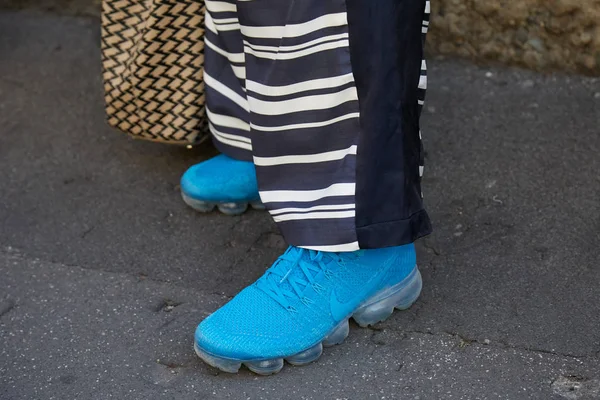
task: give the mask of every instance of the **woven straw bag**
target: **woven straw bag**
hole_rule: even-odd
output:
[[[205,5],[203,0],[103,0],[101,48],[107,119],[109,124],[135,137],[155,141],[177,144],[195,144],[207,137],[204,102],[203,62]]]

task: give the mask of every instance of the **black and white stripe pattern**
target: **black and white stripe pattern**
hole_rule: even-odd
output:
[[[348,20],[344,0],[299,1],[271,0],[206,0],[207,10],[206,22],[205,75],[208,117],[215,144],[222,150],[237,158],[251,160],[256,164],[261,199],[281,229],[288,242],[302,247],[325,251],[353,251],[359,249],[355,220],[356,166],[360,129],[359,101],[350,58]],[[425,64],[423,60],[419,92],[419,106],[423,102],[427,83]]]
[[[421,65],[421,73],[419,83],[419,94],[418,92],[419,100],[418,99],[419,106],[419,115],[420,115],[424,106],[427,87],[427,66],[426,61],[427,60],[423,59]],[[428,31],[429,27],[430,17],[430,1],[426,0],[424,15],[422,26],[422,40],[424,45],[426,39],[426,35]],[[422,142],[421,132],[419,132],[419,136],[421,140],[421,155],[419,169],[419,174],[421,178],[424,173],[424,148]]]
[[[238,158],[251,159],[252,143],[250,136],[250,122],[249,105],[246,97],[245,88],[246,71],[245,64],[245,57],[237,12],[236,1],[206,1],[207,6],[205,40],[205,58],[209,62],[205,65],[204,78],[206,87],[207,105],[207,115],[209,122],[209,128],[215,142],[227,148],[227,152]]]

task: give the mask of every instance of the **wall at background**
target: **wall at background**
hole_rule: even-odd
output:
[[[492,60],[507,64],[518,65],[537,70],[563,70],[600,76],[600,0],[431,0],[432,16],[432,25],[428,39],[429,52],[435,54],[458,55],[462,57],[478,60]]]
[[[487,60],[512,65],[518,65],[537,70],[562,70],[600,76],[600,0],[431,0],[432,14],[432,24],[428,38],[428,53],[458,56],[478,61]],[[0,8],[34,9],[74,15],[99,16],[101,0],[0,0]]]

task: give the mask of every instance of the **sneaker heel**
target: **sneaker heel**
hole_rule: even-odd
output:
[[[407,310],[418,298],[422,288],[422,279],[420,273],[416,267],[411,274],[401,282],[389,288],[383,290],[374,296],[356,311],[353,315],[354,320],[362,327],[375,324],[385,320],[392,315],[394,309]]]
[[[422,282],[422,278],[420,273],[417,269],[417,276],[415,280],[411,282],[409,286],[407,287],[406,292],[407,296],[403,298],[395,305],[395,309],[401,310],[401,311],[409,309],[416,301],[420,295],[422,288],[423,283]]]

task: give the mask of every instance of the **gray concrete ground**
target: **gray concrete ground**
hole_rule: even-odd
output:
[[[177,185],[180,174],[191,164],[215,154],[209,146],[188,150],[132,140],[108,128],[104,123],[97,20],[4,12],[0,14],[0,339],[0,399],[395,399],[599,399],[600,391],[600,80],[572,76],[540,75],[513,69],[484,69],[456,61],[432,62],[428,105],[422,124],[427,153],[424,192],[437,231],[417,245],[425,286],[422,296],[414,307],[369,330],[353,326],[347,343],[327,350],[318,362],[302,368],[286,367],[279,375],[261,379],[245,371],[232,377],[202,364],[191,350],[194,325],[262,273],[286,246],[266,213],[253,211],[237,218],[196,214],[181,203]]]

